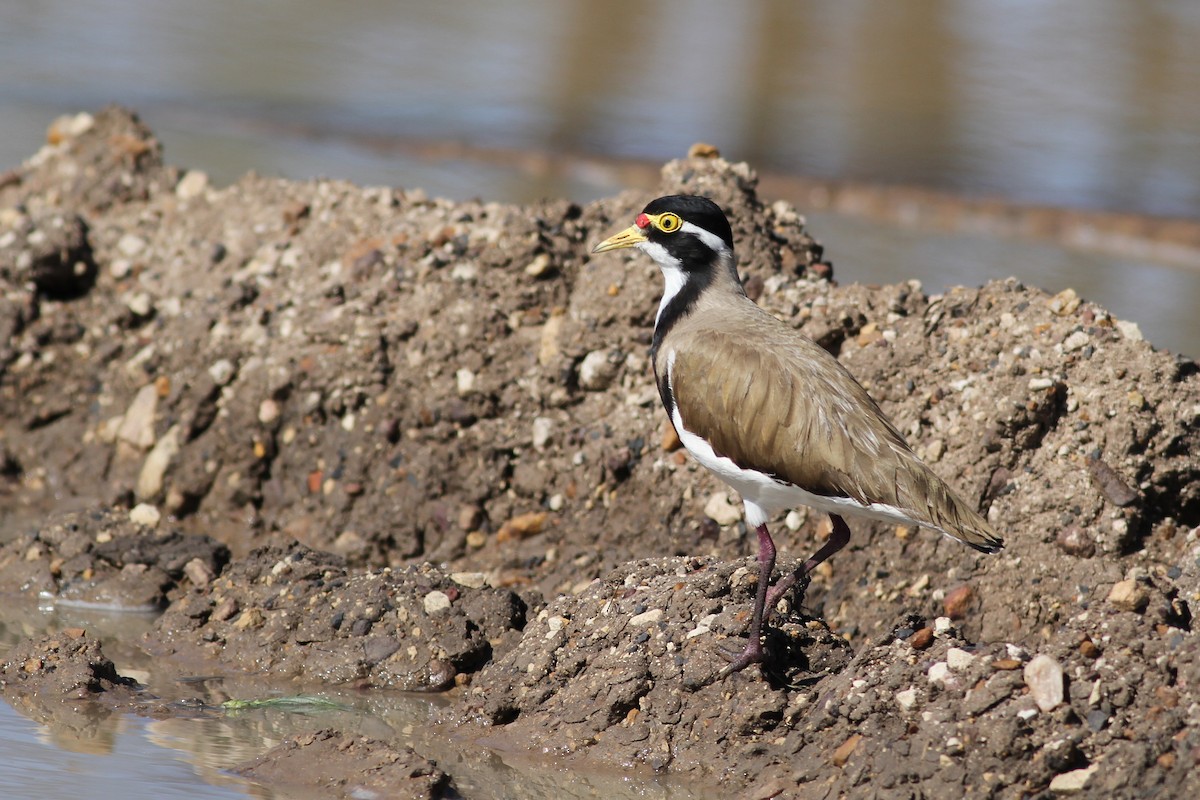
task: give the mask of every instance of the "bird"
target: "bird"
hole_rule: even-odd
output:
[[[679,438],[691,456],[741,495],[745,524],[758,535],[758,581],[745,647],[729,651],[720,678],[764,661],[763,625],[783,595],[846,545],[852,533],[843,516],[861,517],[933,529],[984,553],[996,553],[1004,544],[994,527],[921,460],[861,384],[833,355],[796,329],[769,314],[747,296],[737,271],[732,230],[727,216],[711,198],[692,195],[670,195],[651,200],[630,226],[595,245],[594,254],[632,247],[649,256],[660,267],[665,283],[655,318],[650,354],[660,399]],[[829,514],[833,532],[812,556],[770,588],[777,550],[767,525],[773,514],[802,505]]]

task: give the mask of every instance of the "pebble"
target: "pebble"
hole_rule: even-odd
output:
[[[1149,593],[1138,581],[1131,579],[1125,579],[1114,584],[1108,595],[1108,602],[1119,610],[1140,613],[1145,610],[1150,600]]]
[[[196,586],[206,586],[211,583],[215,576],[214,572],[206,562],[199,558],[193,558],[184,565],[183,572],[191,581]]]
[[[181,447],[180,439],[181,433],[180,426],[176,423],[158,441],[148,453],[138,477],[135,489],[136,497],[145,500],[156,498],[163,490],[165,473]]]
[[[470,370],[465,368],[461,368],[456,371],[456,389],[459,396],[464,396],[468,395],[474,391],[476,375]]]
[[[279,404],[274,400],[269,398],[263,400],[260,404],[258,410],[258,422],[268,425],[278,419],[280,412]]]
[[[444,592],[438,590],[434,590],[425,595],[423,599],[423,608],[427,614],[432,615],[449,609],[451,605],[451,601],[449,595]]]
[[[131,233],[125,233],[119,239],[117,245],[117,250],[125,256],[130,257],[136,256],[144,250],[147,244],[145,240]]]
[[[184,200],[196,198],[207,191],[209,184],[209,178],[205,172],[198,170],[190,170],[180,179],[175,188],[175,193],[178,198]]]
[[[1063,348],[1065,352],[1073,352],[1081,349],[1089,343],[1090,337],[1083,331],[1075,331],[1066,338],[1063,343]]]
[[[547,417],[538,417],[533,420],[532,427],[532,444],[535,449],[542,450],[550,443],[553,433],[554,424],[553,420]]]
[[[482,589],[487,583],[487,577],[485,573],[481,572],[455,572],[450,574],[450,579],[456,583],[467,588],[476,589]]]
[[[927,677],[930,683],[939,684],[948,688],[954,687],[957,683],[957,679],[951,672],[949,665],[946,661],[937,661],[929,669],[927,673]]]
[[[588,391],[603,391],[610,386],[618,371],[619,363],[610,358],[610,350],[595,350],[586,355],[579,366],[578,379],[580,387]]]
[[[542,511],[522,514],[504,522],[497,533],[497,541],[502,542],[519,539],[538,534],[542,531],[549,516],[548,512]]]
[[[157,526],[162,516],[156,506],[146,503],[139,503],[130,510],[129,515],[130,520],[135,524],[153,528]]]
[[[1052,793],[1059,794],[1074,794],[1082,792],[1085,788],[1090,778],[1098,769],[1098,764],[1093,764],[1085,768],[1074,770],[1056,775],[1050,782],[1049,788]]]
[[[904,711],[910,711],[915,705],[918,698],[918,693],[916,687],[911,688],[897,692],[894,696],[898,706]]]
[[[960,620],[966,617],[974,597],[973,589],[967,584],[962,584],[948,592],[943,601],[943,605],[946,616],[953,620]]]
[[[1054,658],[1044,654],[1038,654],[1026,664],[1023,673],[1025,682],[1035,703],[1041,711],[1048,712],[1062,703],[1064,698],[1064,679],[1062,667]]]
[[[644,626],[660,622],[663,616],[663,610],[660,608],[655,608],[635,615],[630,618],[630,625],[637,626]]]
[[[1117,320],[1114,324],[1117,329],[1122,335],[1126,339],[1133,342],[1138,342],[1143,341],[1144,337],[1137,323],[1127,320]]]
[[[531,277],[538,278],[548,274],[552,269],[552,262],[548,253],[538,253],[524,269],[525,274]]]
[[[159,397],[154,383],[149,383],[140,389],[126,412],[116,434],[118,438],[138,448],[148,449],[155,444],[154,423]]]
[[[126,307],[136,316],[142,318],[150,317],[154,310],[153,300],[148,292],[143,291],[132,294],[125,299]]]
[[[849,759],[863,738],[861,734],[855,733],[848,738],[844,743],[837,748],[833,754],[832,759],[833,764],[838,767],[842,767]]]
[[[235,365],[228,359],[220,359],[212,364],[208,369],[208,373],[217,386],[225,386],[231,381],[235,372]]]
[[[928,627],[923,627],[914,632],[912,636],[908,638],[908,642],[913,649],[919,650],[923,650],[927,648],[932,644],[933,636],[933,629]]]
[[[740,507],[733,504],[727,492],[719,491],[712,494],[705,503],[704,514],[722,526],[726,526],[734,524],[742,518],[742,511]]]
[[[974,654],[960,648],[952,647],[947,650],[946,657],[947,664],[952,671],[956,672],[960,672],[969,668],[976,658]]]
[[[1047,300],[1047,304],[1051,311],[1059,316],[1063,316],[1073,313],[1079,306],[1081,301],[1076,291],[1071,288],[1067,288]]]
[[[934,634],[937,636],[942,636],[950,633],[953,627],[951,619],[948,617],[943,616],[935,618],[933,628]]]

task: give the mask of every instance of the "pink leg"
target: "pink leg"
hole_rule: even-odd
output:
[[[776,557],[776,548],[764,522],[756,530],[759,540],[759,580],[750,625],[748,631],[749,640],[741,653],[731,658],[729,663],[717,676],[722,677],[741,670],[754,663],[762,663],[764,656],[761,636],[764,622],[780,598],[800,580],[806,577],[810,572],[845,546],[850,538],[850,530],[841,516],[830,514],[833,529],[829,539],[815,554],[794,571],[780,580],[776,586],[768,589]]]

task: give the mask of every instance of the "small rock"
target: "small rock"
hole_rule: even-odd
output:
[[[604,391],[610,386],[618,371],[622,359],[613,357],[616,351],[596,350],[587,354],[580,364],[578,374],[579,386],[588,391]]]
[[[280,414],[280,408],[278,402],[270,398],[266,398],[259,404],[258,413],[258,421],[267,426],[277,420]]]
[[[1059,316],[1065,316],[1074,312],[1079,306],[1081,301],[1075,290],[1071,288],[1067,288],[1047,300],[1047,305],[1053,313]]]
[[[136,496],[143,500],[150,500],[158,497],[163,488],[165,473],[180,449],[181,430],[178,424],[171,427],[149,452],[144,462],[135,487]]]
[[[1049,790],[1056,794],[1076,794],[1084,790],[1090,778],[1098,769],[1098,764],[1093,764],[1085,768],[1074,770],[1057,775],[1050,781]]]
[[[665,452],[673,452],[679,449],[683,445],[673,425],[669,422],[665,422],[663,426],[662,434],[660,442],[661,449]]]
[[[521,539],[538,534],[542,531],[549,516],[548,512],[541,511],[539,512],[530,512],[519,515],[503,523],[496,536],[498,542],[504,542],[517,539]]]
[[[948,592],[943,601],[943,605],[946,616],[953,620],[963,620],[967,615],[974,597],[974,592],[970,585],[962,584]]]
[[[1063,350],[1066,352],[1073,352],[1081,349],[1089,343],[1090,337],[1083,331],[1075,331],[1066,338],[1063,343]]]
[[[904,711],[910,711],[915,705],[918,698],[918,693],[915,687],[900,691],[895,694],[895,699],[899,707]]]
[[[215,575],[207,562],[199,558],[193,558],[184,565],[183,572],[191,581],[196,586],[201,587],[209,585],[215,577]]]
[[[851,736],[835,750],[832,756],[832,762],[834,766],[841,767],[847,762],[863,738],[861,734],[856,733]]]
[[[1137,580],[1127,579],[1114,584],[1107,598],[1109,603],[1119,610],[1140,613],[1145,610],[1150,600],[1149,593]]]
[[[926,649],[932,644],[934,633],[932,628],[928,627],[923,627],[914,632],[912,636],[908,638],[908,642],[913,649],[920,650]]]
[[[162,516],[156,506],[146,503],[139,503],[130,510],[129,515],[130,521],[136,524],[152,528],[157,526]]]
[[[1054,658],[1044,654],[1038,654],[1024,667],[1024,680],[1035,703],[1041,711],[1048,712],[1062,703],[1064,698],[1064,679],[1062,667]]]
[[[933,628],[933,632],[935,636],[943,636],[949,634],[953,628],[952,620],[948,617],[943,616],[935,618]]]
[[[1133,342],[1143,341],[1144,337],[1137,323],[1125,320],[1119,320],[1114,323],[1116,328],[1122,335],[1126,339]]]
[[[425,595],[423,599],[423,608],[427,614],[432,615],[447,610],[451,607],[451,600],[448,594],[442,591],[434,590]]]
[[[145,240],[131,233],[125,233],[119,239],[117,243],[117,250],[123,255],[131,258],[137,256],[146,248],[147,244]]]
[[[127,410],[117,431],[118,438],[139,449],[148,449],[155,444],[154,424],[159,396],[154,383],[148,383],[140,389]]]
[[[209,182],[207,174],[199,170],[190,170],[180,179],[175,188],[175,193],[178,198],[184,200],[196,198],[206,192]]]
[[[208,369],[208,373],[217,386],[224,386],[229,383],[236,371],[234,364],[229,359],[220,359],[211,365]]]
[[[450,579],[456,583],[467,588],[476,589],[482,589],[487,583],[487,577],[485,573],[481,572],[457,572],[449,574]]]
[[[949,666],[946,661],[938,661],[933,664],[927,672],[927,677],[930,683],[941,685],[948,688],[953,687],[957,685],[957,678],[952,674]]]
[[[1068,525],[1059,531],[1056,537],[1056,542],[1059,548],[1066,554],[1083,558],[1090,558],[1095,554],[1096,546],[1091,537],[1081,528],[1075,525]]]
[[[148,318],[154,311],[154,306],[152,297],[147,292],[143,291],[132,294],[125,299],[126,307],[136,316],[142,318]]]
[[[629,621],[630,625],[639,627],[653,624],[659,622],[663,616],[663,610],[660,608],[656,608],[631,617]]]
[[[553,265],[550,257],[548,253],[538,253],[533,259],[524,269],[525,274],[534,278],[539,278],[547,275],[552,272]]]
[[[949,667],[953,672],[961,672],[969,668],[976,658],[974,654],[960,648],[952,647],[946,651],[946,660]]]
[[[742,518],[742,511],[740,507],[732,503],[727,492],[719,491],[709,497],[704,508],[704,514],[722,526],[726,526],[734,524]]]
[[[456,370],[456,389],[459,396],[465,396],[470,394],[474,391],[476,376],[471,370],[464,368]]]
[[[538,450],[544,450],[552,439],[554,424],[553,420],[547,417],[536,417],[532,424],[532,443],[534,448]]]

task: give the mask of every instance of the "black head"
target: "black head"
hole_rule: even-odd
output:
[[[673,195],[658,198],[650,202],[637,217],[633,226],[609,238],[596,247],[593,252],[598,252],[627,247],[638,247],[664,266],[691,271],[708,267],[719,259],[732,261],[733,243],[732,231],[726,215],[716,203],[705,197],[690,195]]]

